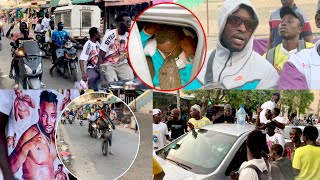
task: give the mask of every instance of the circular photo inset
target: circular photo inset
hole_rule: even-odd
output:
[[[203,85],[195,79],[203,64],[206,53],[206,37],[204,31],[200,22],[197,18],[191,11],[180,5],[173,3],[162,3],[150,7],[138,16],[132,26],[129,34],[128,49],[130,63],[137,77],[148,86],[154,89],[164,91],[171,91],[183,88],[187,90],[197,89]]]
[[[137,155],[140,141],[139,130],[137,121],[131,109],[119,98],[111,94],[103,93],[87,93],[77,98],[67,105],[62,114],[59,120],[56,133],[57,139],[56,147],[59,156],[62,161],[64,166],[76,177],[83,180],[90,179],[116,179],[126,172],[132,165]]]

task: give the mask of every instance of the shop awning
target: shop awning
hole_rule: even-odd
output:
[[[72,0],[72,4],[78,4],[87,3],[94,2],[94,0]]]
[[[105,2],[105,6],[118,6],[131,5],[144,3],[148,2],[146,3],[150,3],[150,0],[102,0],[103,1]],[[102,1],[100,0],[95,0],[96,3],[98,3]]]
[[[31,3],[29,2],[27,3],[20,4],[16,7],[23,8],[27,8],[31,7]]]

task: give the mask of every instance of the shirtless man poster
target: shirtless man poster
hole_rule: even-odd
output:
[[[57,115],[57,106],[58,102],[57,95],[51,92],[43,91],[40,96],[40,106],[38,110],[39,116],[39,120],[36,124],[32,125],[29,129],[25,131],[19,140],[17,145],[13,152],[9,155],[9,160],[13,173],[16,173],[21,166],[22,166],[23,175],[22,176],[23,179],[33,179],[35,176],[39,179],[55,179],[55,175],[54,171],[53,162],[57,157],[57,153],[55,147],[54,129],[56,121]]]
[[[63,166],[64,165],[60,164],[59,163],[58,168],[55,172],[55,180],[67,180],[67,176],[66,173],[63,172]]]
[[[60,108],[60,111],[64,111],[63,110],[71,101],[71,93],[70,89],[67,89],[66,92],[66,96],[63,100],[62,104]]]
[[[14,102],[15,116],[15,120],[18,121],[19,117],[22,120],[30,116],[30,111],[29,107],[34,108],[35,108],[35,106],[34,102],[29,95],[23,95],[23,93],[21,89],[16,89],[15,92],[16,96],[17,96]]]

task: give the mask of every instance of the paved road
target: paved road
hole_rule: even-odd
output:
[[[102,179],[114,179],[118,177],[122,174],[129,168],[135,157],[137,153],[139,141],[139,135],[132,130],[125,128],[121,126],[117,126],[113,133],[113,141],[112,148],[114,155],[103,156],[101,150],[101,140],[91,137],[87,131],[88,126],[88,122],[84,120],[84,126],[80,126],[78,122],[73,124],[59,124],[59,128],[63,134],[65,142],[69,144],[69,148],[72,155],[71,166],[70,170],[74,175],[83,180],[89,179],[93,179],[97,180]]]
[[[148,114],[145,114],[135,113],[135,115],[139,124],[140,132],[140,144],[139,151],[137,157],[135,161],[129,170],[121,177],[118,179],[125,180],[131,179],[138,180],[148,180],[152,179],[152,143],[151,139],[152,131],[152,115]]]
[[[0,52],[1,53],[0,58],[0,89],[9,89],[13,88],[14,84],[14,80],[13,80],[8,77],[9,74],[12,57],[11,56],[11,49],[10,42],[12,41],[4,37],[2,40],[2,49]],[[43,78],[42,80],[45,85],[50,89],[62,89],[71,88],[75,87],[71,79],[66,79],[62,77],[56,72],[54,72],[54,77],[50,76],[49,70],[52,65],[52,63],[51,59],[45,58],[43,58]],[[5,33],[6,33],[10,26],[5,24],[4,29]],[[81,78],[80,67],[78,73],[78,78],[80,79]],[[17,27],[11,31],[13,32],[18,31]],[[80,55],[81,50],[78,50],[78,54]]]

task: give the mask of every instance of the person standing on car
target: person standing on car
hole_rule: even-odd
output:
[[[57,49],[61,49],[65,43],[69,40],[79,45],[80,43],[73,39],[66,30],[62,29],[64,28],[64,24],[61,22],[59,22],[58,25],[58,29],[53,32],[52,36],[52,40],[54,47],[55,45],[56,53],[57,53]],[[59,54],[59,58],[57,54],[57,58],[57,59],[53,61],[55,62],[51,68],[50,69],[50,75],[53,76],[53,70],[63,59],[63,57],[64,55]]]
[[[171,139],[175,139],[179,137],[185,133],[187,132],[187,125],[185,121],[180,120],[180,110],[176,108],[175,107],[172,111],[171,109],[171,121],[170,119],[167,123],[168,130],[171,131]]]
[[[232,114],[232,109],[230,104],[226,104],[225,106],[224,104],[224,110],[223,114],[217,116],[213,119],[212,123],[234,123],[235,121],[234,115],[233,117]]]
[[[262,110],[259,116],[260,122],[261,123],[265,124],[269,121],[268,120],[265,115],[267,111],[267,110],[271,110],[272,111],[275,107],[278,102],[279,102],[280,98],[281,98],[280,93],[274,93],[269,101],[266,102],[261,105]]]
[[[117,29],[113,29],[106,32],[103,38],[100,49],[99,58],[99,65],[100,71],[101,83],[103,87],[108,83],[121,80],[133,80],[134,76],[133,71],[130,66],[127,59],[128,54],[126,49],[126,45],[128,40],[129,32],[131,24],[131,19],[129,13],[121,13],[116,17]]]
[[[82,75],[82,80],[84,81],[88,81],[88,88],[90,89],[94,89],[94,91],[98,91],[97,81],[98,81],[100,77],[97,68],[98,58],[100,50],[100,42],[99,44],[100,38],[100,34],[98,28],[94,27],[93,27],[89,29],[89,31],[90,39],[86,42],[83,48],[82,52],[80,56],[80,67]],[[87,66],[86,64],[87,69],[85,71],[84,67],[85,67],[84,63],[87,62]]]
[[[284,178],[280,171],[279,167],[276,166],[269,163],[263,156],[266,152],[264,152],[264,148],[266,144],[266,136],[259,130],[255,130],[251,132],[250,132],[247,139],[246,145],[247,153],[247,157],[248,161],[243,162],[240,167],[239,170],[239,180],[259,180],[263,178],[265,179],[269,179],[278,180],[284,180]]]
[[[196,129],[200,129],[200,128],[211,124],[212,122],[206,117],[202,117],[201,114],[201,107],[199,105],[195,104],[190,109],[190,113],[191,119],[189,119],[188,124],[190,130]]]
[[[161,122],[161,113],[160,109],[153,109],[153,148],[156,149],[160,149],[164,147],[167,143],[167,140],[171,139],[169,137],[168,129],[166,124]]]
[[[316,143],[319,133],[317,128],[309,125],[304,128],[303,133],[303,140],[306,144],[306,146],[296,149],[293,159],[292,165],[294,173],[295,179],[296,180],[310,180],[319,179],[320,175],[319,166],[320,168],[320,147]]]

